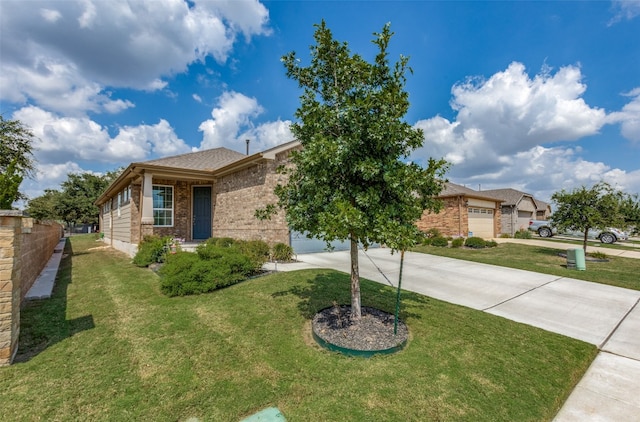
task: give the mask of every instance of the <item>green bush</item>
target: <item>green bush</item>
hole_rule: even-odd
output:
[[[167,248],[171,243],[172,239],[170,236],[161,237],[156,235],[145,236],[138,246],[138,250],[133,259],[133,264],[139,267],[145,267],[151,265],[149,264],[164,262]]]
[[[445,238],[441,236],[439,236],[431,238],[431,244],[432,246],[441,247],[447,247],[448,245],[448,240]]]
[[[282,262],[291,261],[293,256],[293,248],[287,244],[281,243],[277,243],[273,246],[272,255],[273,260]]]
[[[167,256],[166,261],[159,271],[161,278],[161,291],[168,296],[179,296],[205,293],[240,282],[255,272],[254,264],[249,257],[240,253],[236,248],[201,244],[197,249],[197,253],[181,252]]]
[[[451,245],[452,248],[458,248],[462,246],[463,246],[465,239],[461,237],[460,237],[452,240]]]
[[[490,241],[486,241],[485,244],[486,247],[489,248],[497,247],[498,243],[494,240],[488,240]]]
[[[431,238],[442,237],[441,231],[439,229],[435,228],[431,228],[427,230],[426,229],[425,233],[427,237]]]
[[[507,233],[502,233],[500,236],[500,238],[511,238],[511,235]]]
[[[252,262],[252,264],[256,273],[261,271],[263,265],[268,261],[270,253],[269,245],[265,242],[260,240],[252,240],[250,241],[237,241],[236,246],[240,252],[248,257]]]
[[[229,247],[233,245],[238,241],[232,238],[227,237],[219,238],[212,238],[214,237],[207,239],[204,243],[204,244],[217,246],[222,247]]]
[[[486,242],[484,239],[477,237],[468,237],[465,242],[465,246],[468,247],[478,249],[487,247],[486,246]]]
[[[519,229],[514,235],[514,238],[523,239],[530,239],[532,238],[532,234],[531,231],[523,229]]]

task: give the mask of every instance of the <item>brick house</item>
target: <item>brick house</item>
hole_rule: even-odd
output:
[[[535,198],[530,194],[515,189],[507,188],[505,189],[484,190],[483,193],[499,198],[503,200],[501,207],[502,228],[501,232],[512,236],[520,230],[527,230],[528,228],[530,219],[537,219],[546,220],[550,214],[550,205]]]
[[[287,164],[290,153],[301,145],[296,140],[265,151],[250,155],[245,155],[225,148],[218,148],[138,163],[131,163],[95,202],[100,209],[100,227],[107,244],[132,256],[136,253],[138,244],[145,235],[173,236],[191,242],[207,239],[211,237],[231,237],[239,239],[259,239],[271,244],[280,242],[290,244],[289,230],[283,215],[279,213],[268,221],[260,221],[254,217],[255,210],[278,200],[272,192],[283,176],[276,172],[277,167]]]
[[[444,189],[438,197],[443,201],[444,208],[438,213],[424,212],[421,218],[416,224],[420,230],[426,231],[432,228],[438,229],[444,236],[461,237],[469,237],[474,236],[489,239],[497,237],[501,232],[501,206],[502,200],[485,192],[472,190],[463,186],[447,182]]]

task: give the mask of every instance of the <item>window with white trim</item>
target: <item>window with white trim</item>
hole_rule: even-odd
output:
[[[173,187],[171,186],[153,185],[152,192],[153,190],[153,208],[154,226],[167,227],[173,227],[173,212],[174,208],[173,203]]]

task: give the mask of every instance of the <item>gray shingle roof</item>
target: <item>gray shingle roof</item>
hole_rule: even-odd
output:
[[[468,196],[476,198],[485,198],[490,200],[501,201],[501,198],[497,197],[494,195],[489,194],[484,191],[476,191],[472,189],[459,185],[449,182],[445,183],[445,187],[439,196],[441,197],[460,196]]]
[[[222,147],[163,158],[143,162],[138,164],[177,168],[195,170],[204,170],[211,171],[225,166],[246,157],[244,154]]]
[[[504,189],[498,189],[488,190],[482,191],[488,194],[499,198],[504,200],[503,205],[517,205],[524,195],[528,196],[532,198],[534,197],[527,193],[510,188],[506,188]]]

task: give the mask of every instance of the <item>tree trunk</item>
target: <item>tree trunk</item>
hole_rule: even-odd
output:
[[[589,229],[588,228],[584,230],[583,245],[583,250],[586,258],[587,249],[587,245],[588,233]]]
[[[352,234],[350,239],[351,275],[351,319],[357,321],[361,320],[360,284],[359,275],[358,252],[358,243]]]

